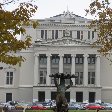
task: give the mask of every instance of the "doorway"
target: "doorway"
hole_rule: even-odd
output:
[[[95,101],[95,92],[89,92],[89,103],[94,103]]]
[[[12,101],[12,93],[6,93],[6,102],[11,101]]]

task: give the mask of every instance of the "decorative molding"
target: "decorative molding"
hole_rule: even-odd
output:
[[[30,88],[34,86],[32,85],[19,85],[19,87],[26,88]]]
[[[107,86],[106,88],[106,86],[101,88],[107,90],[108,89],[112,90],[112,87]]]

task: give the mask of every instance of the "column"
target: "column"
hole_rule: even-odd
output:
[[[52,37],[51,32],[52,34],[51,30],[48,30],[48,31],[47,35],[48,39],[52,39]]]
[[[58,38],[62,38],[63,34],[62,36],[63,33],[62,30],[58,30]]]
[[[35,85],[36,87],[39,82],[39,54],[35,53],[34,57],[35,56],[34,71],[34,87]]]
[[[59,63],[59,73],[63,73],[63,59],[64,55],[63,54],[59,54],[60,58]]]
[[[47,86],[50,86],[51,82],[49,75],[51,74],[51,57],[50,59],[51,55],[52,54],[46,54],[47,58],[47,73],[46,82]]]
[[[89,55],[87,54],[82,55],[84,56],[84,76],[83,74],[84,78],[83,82],[84,81],[83,83],[85,87],[86,86],[88,85],[88,60],[87,59]]]
[[[100,87],[100,55],[96,55],[96,61],[95,74],[96,86]]]
[[[72,63],[71,70],[71,74],[75,74],[75,60],[76,54],[73,54],[71,55],[72,59]],[[72,78],[73,85],[75,85],[75,78]]]

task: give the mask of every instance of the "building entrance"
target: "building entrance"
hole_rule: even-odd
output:
[[[45,101],[45,92],[43,91],[39,91],[38,94],[38,101],[41,102]]]
[[[6,93],[6,102],[11,101],[12,101],[12,93]]]
[[[89,92],[89,103],[91,103],[95,102],[95,92]]]
[[[83,92],[76,92],[76,102],[83,102]]]

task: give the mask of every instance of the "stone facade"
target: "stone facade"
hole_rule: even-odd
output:
[[[42,101],[51,99],[55,99],[56,90],[53,79],[48,75],[58,73],[75,74],[79,76],[71,81],[73,81],[73,86],[66,92],[66,96],[68,101],[84,102],[112,102],[112,84],[111,80],[112,76],[112,71],[110,63],[106,58],[102,56],[97,52],[98,46],[92,48],[92,44],[97,38],[97,34],[94,30],[87,27],[90,23],[91,20],[84,18],[67,11],[62,14],[54,16],[50,18],[39,20],[38,21],[40,25],[35,29],[31,27],[26,27],[26,35],[22,35],[21,39],[24,40],[27,34],[32,36],[32,46],[26,50],[20,52],[17,54],[25,57],[26,61],[22,63],[21,67],[8,65],[1,63],[0,65],[3,69],[0,69],[0,99],[4,102],[9,100],[26,101],[36,101],[34,100]],[[69,80],[66,80],[66,84],[69,84]]]

